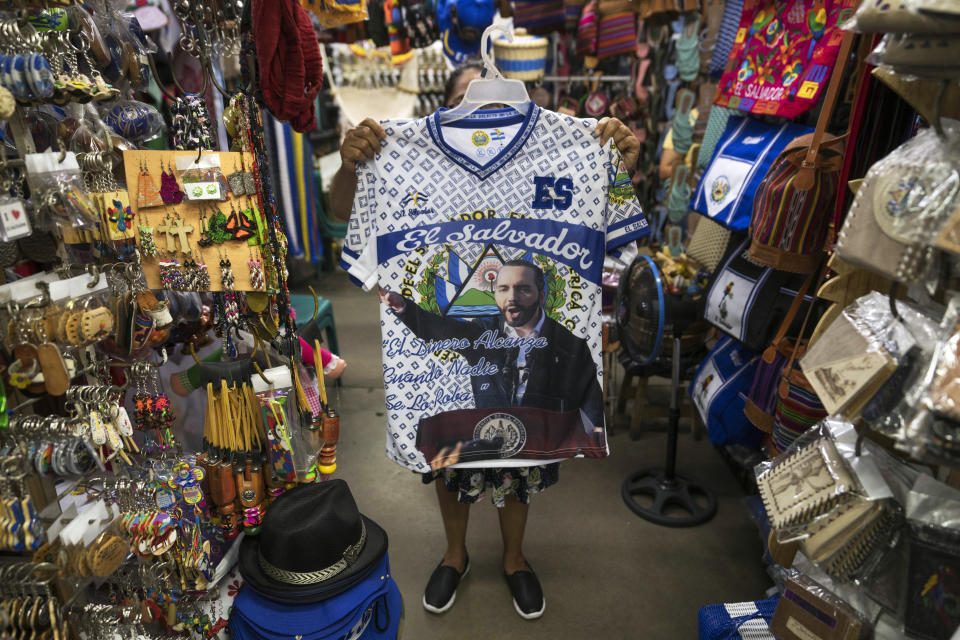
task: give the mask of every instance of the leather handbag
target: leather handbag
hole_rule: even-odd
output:
[[[845,65],[852,45],[853,33],[845,32],[814,133],[792,140],[773,163],[756,193],[751,224],[751,243],[749,254],[754,261],[774,268],[800,273],[809,273],[815,270],[826,247],[828,233],[833,221],[839,175],[843,165],[844,140],[830,135],[826,131],[839,93]]]

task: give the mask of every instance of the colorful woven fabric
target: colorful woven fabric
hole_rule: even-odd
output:
[[[854,11],[858,0],[746,0],[738,31],[720,82],[715,104],[752,113],[794,119],[816,105],[826,86],[839,51],[843,33],[839,27]]]
[[[314,100],[321,89],[322,75],[321,52],[310,18],[301,5],[290,0],[275,1],[256,0],[251,4],[253,34],[255,39],[260,82],[264,104],[279,119],[291,122],[295,129],[302,132],[313,129],[315,125]]]
[[[566,30],[571,32],[575,31],[580,20],[585,4],[584,0],[564,0],[563,5],[564,6],[565,26]]]
[[[719,79],[722,75],[736,37],[743,7],[743,0],[727,0],[724,9],[723,17],[710,63],[709,72],[710,77]]]
[[[636,40],[636,31],[635,14],[631,12],[624,12],[601,17],[599,21],[598,32],[597,57],[603,59],[616,55],[634,52]]]
[[[595,0],[592,0],[586,4],[583,10],[578,27],[576,45],[577,43],[577,56],[595,55],[597,50],[597,36],[598,32],[597,19],[597,4]]]
[[[796,164],[790,160],[788,154],[784,154],[775,161],[757,192],[755,198],[751,229],[752,241],[751,256],[761,250],[769,259],[760,259],[764,264],[797,272],[808,272],[813,270],[826,246],[828,230],[832,222],[840,171],[815,171],[813,188],[805,191],[796,188],[794,180],[798,171]],[[807,150],[804,148],[790,153],[797,158]],[[771,257],[777,257],[777,265],[767,262]]]
[[[717,144],[725,131],[729,118],[736,113],[736,111],[715,105],[711,107],[697,160],[697,169],[704,169],[709,165]]]
[[[826,417],[827,413],[817,395],[809,386],[798,367],[791,370],[791,378],[788,383],[789,389],[786,399],[778,393],[772,436],[773,443],[777,450],[782,452],[787,448],[800,436],[822,419]],[[798,375],[802,383],[796,381]]]
[[[514,23],[516,27],[526,29],[529,34],[544,35],[554,31],[563,29],[566,17],[563,0],[514,0]]]

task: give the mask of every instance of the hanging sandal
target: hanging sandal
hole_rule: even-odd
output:
[[[676,52],[677,66],[680,79],[685,82],[693,82],[698,76],[700,65],[700,53],[699,49],[700,39],[699,35],[700,15],[695,13],[692,18],[688,17],[680,20],[682,27],[679,31],[680,37],[676,44]]]
[[[690,120],[691,111],[696,101],[696,94],[692,91],[688,89],[681,89],[677,97],[677,104],[674,116],[672,120],[672,138],[674,151],[684,157],[689,150],[692,142],[693,124]]]

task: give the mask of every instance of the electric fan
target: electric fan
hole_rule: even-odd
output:
[[[671,380],[668,439],[665,468],[642,469],[628,476],[622,486],[622,497],[627,506],[639,516],[656,524],[674,527],[693,526],[707,522],[715,515],[717,507],[716,497],[698,482],[675,473],[680,412],[681,337],[685,329],[702,317],[704,296],[691,297],[666,290],[661,270],[651,257],[640,254],[621,276],[616,305],[616,319],[622,347],[635,365],[645,366],[655,362],[661,354],[664,332],[670,330],[673,336],[673,346],[670,358]]]

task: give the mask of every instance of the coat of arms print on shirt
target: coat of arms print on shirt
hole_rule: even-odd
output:
[[[525,116],[511,109],[485,110],[449,124],[440,124],[437,115],[412,121],[383,123],[387,136],[381,154],[358,169],[358,188],[341,263],[359,285],[380,292],[384,379],[388,421],[387,456],[412,470],[425,471],[455,463],[473,466],[516,466],[576,456],[601,457],[608,454],[602,407],[600,283],[605,254],[650,232],[619,154],[611,142],[602,147],[592,132],[596,122],[560,115],[532,106]]]

